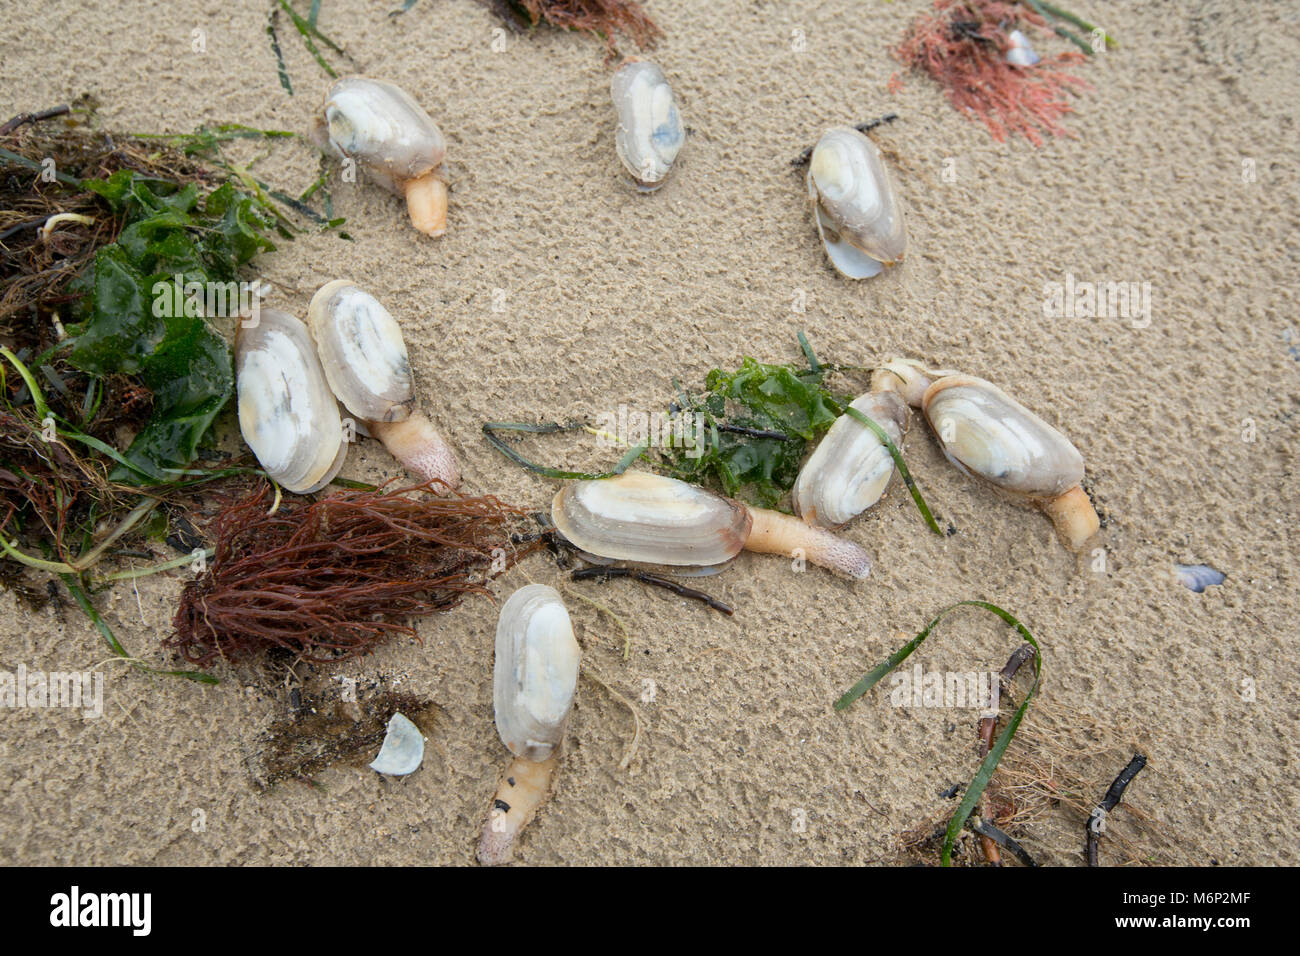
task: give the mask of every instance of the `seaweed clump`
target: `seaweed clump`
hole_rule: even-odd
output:
[[[1011,31],[1032,26],[1046,31],[1050,27],[1045,18],[1033,9],[1002,0],[935,0],[932,13],[922,13],[913,20],[895,54],[900,62],[927,75],[942,87],[951,105],[968,118],[982,120],[995,140],[1005,142],[1009,134],[1019,133],[1036,146],[1044,145],[1044,133],[1054,136],[1074,136],[1060,121],[1074,110],[1069,95],[1091,89],[1091,85],[1061,68],[1083,62],[1086,54],[1074,51],[1064,52],[1030,66],[1015,66],[1006,59],[1012,44]],[[889,82],[894,91],[902,85],[897,74]],[[1063,27],[1055,32],[1082,43]],[[1059,15],[1073,18],[1068,22],[1085,23],[1061,11]]]
[[[506,22],[514,26],[521,24],[534,28],[543,21],[556,28],[588,33],[605,39],[610,58],[618,53],[613,38],[618,32],[631,39],[640,49],[649,49],[663,34],[639,3],[626,0],[489,0],[490,7]]]
[[[396,634],[416,634],[408,620],[457,607],[467,593],[486,593],[485,583],[540,546],[535,540],[519,548],[512,538],[528,514],[493,497],[417,496],[422,486],[393,490],[345,491],[313,501],[284,501],[268,512],[270,486],[265,483],[218,513],[211,526],[216,551],[205,572],[185,587],[173,623],[174,633],[165,643],[192,663],[206,668],[220,658],[235,661],[278,647],[312,663],[330,663],[362,655]]]

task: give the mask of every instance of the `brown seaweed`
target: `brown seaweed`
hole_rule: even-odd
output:
[[[486,593],[485,582],[542,545],[536,542],[518,548],[510,538],[529,513],[492,497],[425,496],[425,486],[373,491],[344,491],[312,501],[285,500],[271,513],[270,486],[264,483],[245,498],[223,509],[209,526],[216,550],[206,572],[185,587],[167,644],[191,663],[206,667],[221,659],[236,661],[273,648],[283,648],[310,662],[333,662],[361,655],[397,634],[415,635],[409,619],[455,608],[467,593]]]

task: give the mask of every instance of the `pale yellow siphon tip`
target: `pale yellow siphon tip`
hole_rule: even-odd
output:
[[[746,550],[762,553],[782,554],[791,557],[802,556],[809,562],[855,580],[865,579],[869,576],[872,562],[868,553],[858,545],[820,527],[813,527],[792,516],[766,509],[747,506],[752,519],[751,531],[744,546]]]
[[[1081,486],[1075,485],[1057,498],[1041,501],[1041,506],[1051,519],[1067,545],[1073,552],[1081,551],[1086,543],[1098,532],[1100,525],[1099,518],[1088,496]]]
[[[452,450],[425,415],[417,409],[401,422],[368,422],[367,427],[408,471],[422,482],[436,481],[446,486],[446,491],[453,491],[459,486],[461,479],[460,471]]]
[[[535,762],[522,757],[515,757],[507,769],[494,797],[493,805],[483,829],[476,857],[483,865],[497,865],[509,862],[513,857],[515,841],[519,833],[532,819],[548,795],[551,777],[557,764],[557,757],[553,756],[545,761]]]
[[[446,225],[448,202],[448,192],[446,184],[438,176],[435,170],[424,176],[407,182],[405,188],[408,211],[412,224],[416,229],[433,238],[438,238],[446,232]]]

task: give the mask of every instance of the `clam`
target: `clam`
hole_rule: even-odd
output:
[[[801,469],[793,489],[795,509],[805,522],[826,527],[842,525],[878,502],[892,479],[896,467],[888,448],[871,429],[846,414],[838,417]],[[909,420],[908,407],[895,390],[887,389],[865,393],[849,405],[876,423],[884,430],[896,447],[900,445]]]
[[[374,180],[397,195],[405,197],[411,221],[417,230],[436,238],[446,231],[447,189],[442,168],[446,152],[445,140],[436,124],[408,93],[391,83],[362,76],[340,78],[328,91],[317,120],[319,134],[336,154],[362,164]]]
[[[813,149],[806,181],[819,233],[831,262],[840,273],[849,278],[862,279],[877,275],[885,266],[899,263],[905,255],[907,237],[902,208],[879,150],[869,138],[855,128],[844,126],[827,130]]]
[[[901,382],[900,392],[909,397],[909,402],[921,408],[946,457],[963,472],[977,476],[1018,497],[1041,507],[1051,518],[1069,547],[1077,552],[1099,530],[1099,519],[1081,483],[1085,471],[1082,455],[1064,435],[993,384],[975,376],[950,372],[928,372],[914,363],[894,361],[884,367]]]
[[[483,829],[478,852],[480,862],[491,865],[510,861],[515,839],[546,798],[575,693],[581,655],[566,608],[557,590],[546,585],[533,584],[518,589],[505,603],[500,612],[495,642],[494,695],[495,720],[501,739],[514,756],[499,785],[489,818]]]
[[[458,486],[461,474],[450,448],[425,415],[414,407],[413,381],[405,343],[398,323],[378,300],[348,280],[335,280],[318,289],[309,306],[309,324],[329,386],[345,408],[409,470],[423,481],[438,480],[450,490]]]
[[[319,491],[336,476],[344,461],[347,449],[337,403],[328,385],[307,328],[299,319],[278,310],[263,308],[257,325],[241,326],[236,336],[235,353],[237,405],[241,434],[269,476],[286,489],[297,494]]]
[[[684,142],[685,133],[672,89],[660,68],[652,62],[630,58],[616,72],[611,82],[611,94],[619,118],[615,139],[618,156],[640,190],[649,192],[660,188],[666,180],[676,156]]]
[[[743,550],[803,557],[813,563],[858,580],[870,574],[871,559],[860,546],[790,516],[736,501],[683,481],[644,472],[629,471],[614,478],[575,481],[565,485],[552,500],[552,520],[559,533],[576,548],[597,558],[681,569],[697,569],[725,564]]]

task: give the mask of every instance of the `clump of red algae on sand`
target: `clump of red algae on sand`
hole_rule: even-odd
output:
[[[640,49],[650,49],[664,33],[635,0],[486,0],[502,19],[509,23],[521,22],[535,28],[542,20],[556,28],[593,34],[605,40],[610,58],[616,56],[615,34],[620,33],[632,39]]]
[[[1070,95],[1092,89],[1091,85],[1059,67],[1084,62],[1084,54],[1072,51],[1042,58],[1036,65],[1023,67],[1007,62],[1011,31],[1031,26],[1047,31],[1048,25],[1040,15],[1018,3],[1000,0],[934,0],[934,13],[923,13],[914,19],[894,55],[906,66],[925,73],[942,87],[951,104],[966,117],[983,121],[996,141],[1005,142],[1009,134],[1019,133],[1036,146],[1044,145],[1043,132],[1054,136],[1075,136],[1059,122],[1064,115],[1073,112]],[[888,85],[893,93],[901,89],[902,80],[896,72]]]
[[[268,485],[264,482],[253,493],[221,510],[209,527],[216,540],[215,553],[205,572],[185,586],[173,623],[174,633],[165,643],[193,664],[206,667],[221,659],[236,661],[279,647],[311,663],[333,663],[364,654],[396,634],[415,635],[409,619],[455,608],[467,593],[486,593],[486,583],[539,545],[515,546],[516,534],[529,513],[492,497],[432,496],[419,494],[425,487],[333,493],[314,501],[284,499],[272,510]]]

